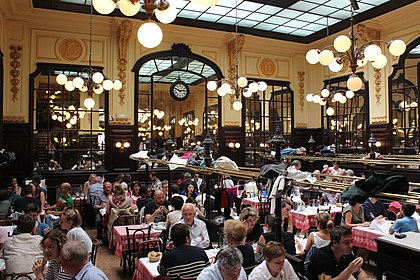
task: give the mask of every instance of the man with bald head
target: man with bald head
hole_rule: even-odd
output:
[[[146,221],[147,223],[156,222],[154,223],[161,222],[166,222],[166,217],[169,211],[169,202],[165,199],[165,195],[162,190],[157,189],[154,193],[153,200],[146,204],[145,209],[145,213]]]
[[[204,222],[196,218],[196,206],[191,203],[186,203],[182,208],[182,220],[177,223],[183,223],[187,225],[190,229],[191,241],[190,245],[206,249],[210,246],[210,241],[206,225]]]

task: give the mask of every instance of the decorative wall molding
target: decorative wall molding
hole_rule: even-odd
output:
[[[79,41],[76,40],[71,38],[66,38],[59,43],[58,49],[61,56],[65,59],[69,61],[72,61],[77,60],[82,56],[83,52],[83,48]]]
[[[131,125],[129,118],[128,120],[110,120],[109,123],[111,125]]]
[[[307,123],[296,123],[294,128],[303,129],[301,128],[306,129],[307,127]]]
[[[305,72],[303,71],[298,71],[298,78],[299,84],[298,82],[299,92],[299,97],[300,111],[302,112],[304,111],[305,97],[304,83],[305,77],[304,78]]]
[[[376,101],[376,104],[379,106],[381,102],[381,98],[382,96],[381,92],[382,86],[381,88],[382,81],[382,77],[381,70],[379,69],[374,69],[374,85]]]
[[[240,126],[239,121],[225,121],[224,126],[227,127],[238,127]]]
[[[23,116],[3,116],[3,122],[8,123],[25,123],[25,117]]]
[[[11,61],[10,63],[11,69],[9,73],[11,78],[10,81],[12,86],[11,87],[11,92],[13,93],[12,97],[12,101],[15,102],[17,101],[19,92],[20,76],[20,71],[21,65],[20,60],[22,56],[22,46],[17,45],[19,46],[10,45],[10,55]]]
[[[118,67],[119,72],[118,73],[119,78],[122,83],[122,87],[119,92],[120,104],[121,105],[125,104],[127,76],[127,53],[128,45],[127,43],[132,33],[133,23],[125,19],[119,26],[118,31],[119,32],[118,37],[118,47],[119,52]]]
[[[388,123],[388,119],[385,117],[372,117],[371,122],[373,124],[386,124]]]
[[[263,76],[272,77],[277,73],[277,68],[275,63],[272,59],[266,58],[264,58],[259,61],[258,69],[259,71]]]
[[[236,77],[236,55],[237,55],[236,51],[239,53],[242,49],[245,41],[245,37],[243,34],[239,34],[237,38],[235,38],[228,43],[228,51],[229,65],[228,76],[229,80],[234,81]],[[236,43],[237,41],[237,45],[236,47]]]

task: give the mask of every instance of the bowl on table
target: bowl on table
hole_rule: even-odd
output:
[[[152,251],[148,253],[149,262],[157,262],[159,261],[161,256],[163,255],[161,254],[163,253],[159,252]]]

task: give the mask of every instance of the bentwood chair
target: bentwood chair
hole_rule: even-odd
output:
[[[96,261],[97,254],[99,246],[99,240],[97,238],[93,237],[92,240],[92,247],[90,259],[93,265],[95,265]]]
[[[154,251],[162,252],[163,250],[163,243],[161,239],[160,238],[158,239],[151,239],[139,242],[138,245],[138,251],[140,256],[138,257],[147,257],[149,252]]]
[[[32,280],[31,274],[33,277],[34,273],[33,272],[29,272],[27,273],[19,273],[3,274],[1,279],[19,280]]]
[[[122,252],[123,272],[125,276],[126,270],[127,264],[129,273],[130,276],[132,272],[134,272],[135,263],[135,259],[140,257],[138,256],[140,256],[139,252],[136,247],[136,236],[140,235],[140,233],[142,234],[141,241],[145,241],[147,237],[146,233],[143,229],[126,227],[127,240],[128,250]]]

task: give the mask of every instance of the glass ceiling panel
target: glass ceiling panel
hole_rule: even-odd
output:
[[[295,36],[307,37],[325,28],[327,23],[325,18],[329,17],[329,25],[333,25],[343,20],[348,20],[351,16],[349,0],[301,0],[286,8],[285,4],[278,0],[255,1],[245,0],[220,0],[216,6],[210,8],[187,0],[172,1],[176,6],[178,10],[178,17],[203,22],[211,22],[216,24],[233,25],[238,21],[238,26],[244,29],[244,34],[249,29],[272,30],[279,33],[290,34],[292,31]],[[396,0],[357,0],[360,9],[355,12],[355,15],[368,11],[383,4],[387,4],[392,1],[396,2]],[[65,3],[71,3],[81,5],[90,5],[90,0],[56,0]],[[234,26],[232,26],[232,31],[234,31]],[[140,0],[142,4],[144,0]]]

